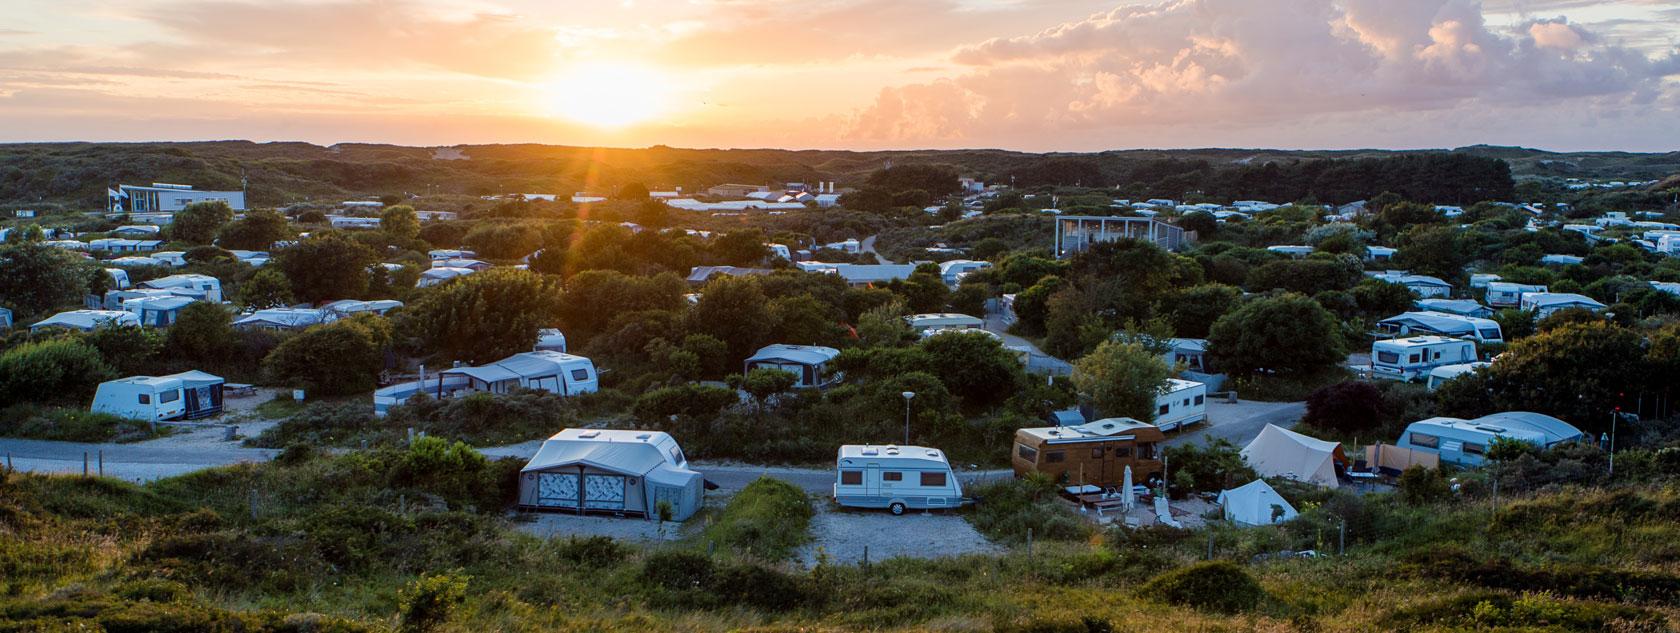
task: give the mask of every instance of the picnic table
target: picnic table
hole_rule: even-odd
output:
[[[225,397],[239,398],[256,395],[256,390],[255,385],[238,383],[225,383],[223,392]]]

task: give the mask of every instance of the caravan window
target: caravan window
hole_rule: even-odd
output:
[[[1164,404],[1159,407],[1158,414],[1167,414],[1170,409],[1170,403],[1168,404]]]
[[[1194,398],[1194,404],[1198,406],[1203,405],[1205,401],[1205,396],[1199,395]]]
[[[1477,455],[1484,455],[1486,451],[1486,447],[1481,444],[1467,442],[1463,442],[1461,450],[1463,453]]]
[[[1501,338],[1501,334],[1499,330],[1495,329],[1485,329],[1480,331],[1481,337],[1487,340],[1496,340]]]
[[[1112,453],[1114,457],[1123,459],[1132,457],[1133,450],[1131,446],[1116,446],[1112,448]]]
[[[570,373],[573,380],[581,381],[589,379],[589,372],[585,369],[575,369]]]
[[[862,485],[862,472],[857,470],[841,470],[841,485]]]
[[[159,403],[170,403],[179,400],[180,396],[180,392],[177,390],[171,390],[159,394]]]
[[[673,462],[678,465],[683,465],[685,462],[685,457],[680,448],[681,447],[673,446],[669,452]]]
[[[902,472],[896,471],[884,471],[881,478],[885,481],[902,481]]]
[[[1439,437],[1420,433],[1411,433],[1409,436],[1409,441],[1413,446],[1425,448],[1438,448],[1439,444]]]
[[[946,473],[942,472],[920,472],[920,486],[941,487],[946,486]]]
[[[1390,364],[1398,363],[1399,357],[1397,353],[1389,351],[1379,351],[1377,355],[1377,361],[1381,363]]]
[[[138,404],[151,404],[151,399],[149,394],[138,394]]]
[[[1091,452],[1091,458],[1099,460],[1103,458],[1105,450],[1103,447],[1099,446],[1093,448]]]
[[[1045,463],[1062,463],[1065,459],[1065,452],[1061,451],[1053,451],[1045,453]]]
[[[1415,364],[1420,362],[1420,354],[1409,354],[1407,363],[1411,364]]]
[[[1137,459],[1154,459],[1155,455],[1154,444],[1150,443],[1137,445]]]
[[[1037,459],[1037,450],[1024,444],[1017,444],[1017,455],[1026,461],[1036,463]]]

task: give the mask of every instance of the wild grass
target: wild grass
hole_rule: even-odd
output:
[[[0,436],[44,440],[97,443],[112,442],[123,443],[141,441],[169,434],[168,427],[108,414],[92,412],[76,408],[60,407],[25,403],[10,406],[0,411]]]
[[[227,467],[139,486],[94,478],[4,473],[0,487],[0,630],[391,630],[421,606],[439,631],[1002,630],[1006,631],[1197,630],[1664,630],[1680,622],[1676,596],[1680,534],[1680,490],[1652,487],[1550,490],[1499,504],[1473,497],[1413,507],[1394,495],[1361,496],[1286,491],[1304,516],[1281,527],[1184,532],[1112,529],[1063,540],[1035,538],[1034,548],[934,560],[895,559],[866,566],[823,563],[805,570],[777,561],[805,538],[810,509],[804,493],[776,480],[756,481],[720,510],[710,528],[686,543],[656,547],[585,537],[541,539],[516,531],[504,513],[517,463],[493,462],[437,439],[414,449],[384,449],[340,455],[296,454],[282,462]],[[1316,545],[1334,553],[1341,523],[1349,525],[1346,555],[1311,559],[1270,559],[1261,554]],[[999,504],[1016,522],[1030,518],[1033,504]],[[1211,534],[1218,564],[1201,568]],[[698,545],[716,538],[713,554]]]

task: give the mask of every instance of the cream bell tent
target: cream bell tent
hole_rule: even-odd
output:
[[[1339,443],[1317,439],[1269,424],[1240,452],[1244,459],[1262,477],[1282,477],[1332,488],[1338,487],[1337,466],[1346,462]]]
[[[1217,500],[1223,511],[1224,518],[1233,522],[1246,525],[1270,525],[1287,521],[1297,516],[1298,511],[1261,478],[1234,489],[1221,491]]]
[[[657,518],[659,501],[669,502],[671,509],[671,520],[683,521],[702,508],[704,479],[701,474],[689,468],[685,456],[674,439],[668,433],[653,431],[585,429],[566,429],[545,440],[537,453],[520,472],[519,506],[533,509],[604,513]]]

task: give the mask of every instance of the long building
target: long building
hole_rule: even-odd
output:
[[[218,201],[225,202],[235,211],[246,210],[245,192],[241,191],[221,191],[197,190],[188,185],[156,183],[149,186],[120,185],[114,190],[108,189],[108,208],[114,213],[142,213],[177,212],[194,203]]]
[[[1094,243],[1124,239],[1136,239],[1149,242],[1169,251],[1177,251],[1188,242],[1184,229],[1177,226],[1145,217],[1107,216],[1057,216],[1055,220],[1055,235],[1054,254],[1057,259],[1067,258],[1090,247]]]

